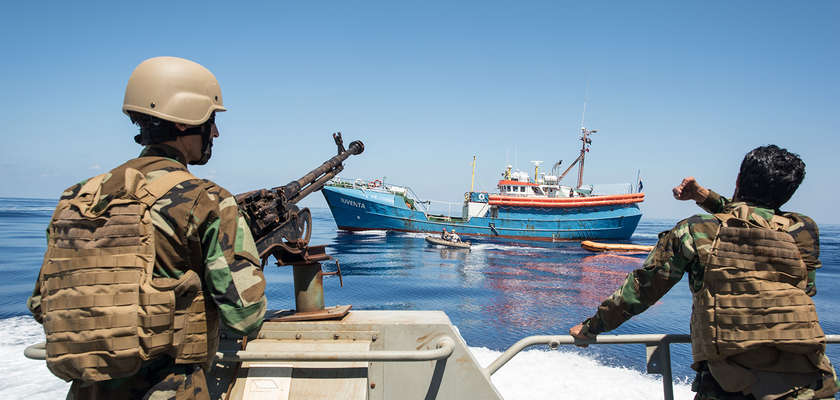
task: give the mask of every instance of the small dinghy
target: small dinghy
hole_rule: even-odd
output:
[[[580,246],[587,250],[599,252],[604,251],[618,251],[625,252],[646,253],[650,252],[653,248],[652,246],[629,244],[623,244],[601,243],[590,241],[582,241]]]
[[[434,236],[428,236],[425,238],[428,243],[454,248],[470,249],[470,242],[456,242],[442,239],[442,238]]]

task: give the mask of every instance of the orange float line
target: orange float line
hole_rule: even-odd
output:
[[[581,247],[591,251],[613,251],[636,252],[648,252],[652,251],[654,246],[627,244],[600,243],[591,241],[581,241]]]

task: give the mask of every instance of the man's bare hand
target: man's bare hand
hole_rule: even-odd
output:
[[[678,200],[693,200],[699,203],[703,201],[707,198],[709,191],[698,183],[697,182],[694,177],[685,177],[680,184],[672,189],[674,198]]]
[[[575,338],[589,341],[593,339],[581,333],[582,327],[583,329],[583,324],[581,323],[569,329],[569,334]],[[584,348],[588,347],[588,344],[584,343],[579,343],[576,340],[575,345]]]

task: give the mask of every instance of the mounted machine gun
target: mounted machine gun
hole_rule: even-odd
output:
[[[353,141],[346,150],[340,132],[332,134],[339,153],[302,177],[283,186],[246,192],[235,196],[238,206],[246,213],[263,267],[269,256],[274,256],[278,266],[293,265],[297,313],[286,318],[298,319],[302,315],[307,319],[330,318],[340,316],[335,314],[336,310],[325,310],[324,306],[322,276],[335,273],[322,273],[320,262],[332,259],[325,252],[325,245],[309,246],[312,226],[311,214],[308,208],[298,208],[295,204],[313,192],[320,190],[331,179],[344,169],[342,162],[352,155],[359,155],[365,150],[362,141]],[[339,265],[337,273],[341,279]]]

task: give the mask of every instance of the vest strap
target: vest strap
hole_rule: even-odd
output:
[[[101,295],[85,295],[65,296],[58,298],[45,299],[43,306],[48,312],[65,309],[72,309],[96,307],[109,307],[135,304],[138,298],[139,293],[136,292],[132,293],[122,293],[114,295],[109,294]]]
[[[188,180],[197,179],[196,177],[187,171],[181,170],[177,170],[158,177],[145,185],[137,194],[138,200],[150,207],[160,198],[171,190],[175,186]]]
[[[144,268],[146,261],[143,256],[136,254],[98,254],[100,255],[82,256],[69,259],[51,258],[46,262],[44,274],[49,275],[81,270],[95,268],[109,267],[110,268]]]
[[[122,271],[120,272],[88,272],[84,274],[76,274],[52,277],[46,281],[46,290],[51,291],[66,288],[85,286],[120,284],[135,284],[140,281],[141,271]]]
[[[164,314],[155,314],[146,316],[142,316],[140,319],[142,326],[148,328],[165,327],[169,327],[172,321],[172,316],[169,312]]]
[[[812,327],[808,324],[795,324],[787,329],[775,329],[770,335],[765,331],[740,331],[736,332],[727,330],[723,330],[719,332],[719,339],[730,342],[757,341],[766,341],[770,339],[774,340],[807,340],[819,338],[822,339],[822,336],[814,337]]]
[[[66,332],[91,331],[101,329],[119,328],[136,326],[138,321],[136,313],[132,312],[114,315],[108,315],[89,317],[83,317],[68,319],[53,319],[45,321],[45,326],[51,333],[62,332]]]
[[[812,309],[810,310],[799,310],[804,318],[789,313],[781,314],[771,314],[750,316],[734,315],[728,315],[720,313],[716,314],[716,319],[720,325],[733,325],[741,327],[756,326],[760,329],[765,327],[761,324],[802,323],[809,323],[817,318],[816,312]]]
[[[134,336],[127,336],[125,337],[119,337],[103,339],[99,339],[83,342],[64,342],[48,341],[46,346],[47,354],[51,357],[57,356],[63,354],[73,353],[75,354],[96,351],[117,351],[121,350],[134,349],[139,347],[138,337]]]
[[[148,336],[140,336],[140,339],[143,343],[145,347],[151,348],[164,346],[168,346],[172,341],[171,332],[163,332],[165,333],[156,334]]]
[[[140,305],[146,306],[151,305],[172,304],[174,305],[174,292],[155,292],[153,293],[144,293],[140,295]]]

